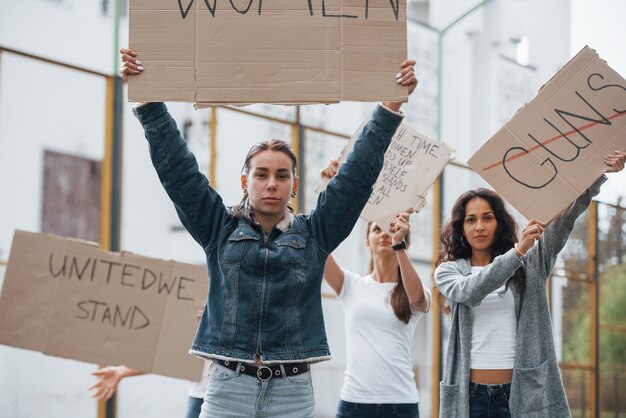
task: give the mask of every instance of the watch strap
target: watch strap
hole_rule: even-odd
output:
[[[392,245],[392,250],[396,251],[401,250],[405,250],[407,249],[406,242],[405,240],[402,240],[402,242],[397,244]]]

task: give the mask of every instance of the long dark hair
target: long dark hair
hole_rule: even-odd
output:
[[[494,239],[491,249],[492,258],[504,254],[512,248],[517,241],[517,223],[513,217],[507,210],[503,199],[496,192],[483,188],[464,192],[455,202],[452,209],[451,219],[443,226],[441,233],[441,240],[442,248],[440,252],[440,262],[471,258],[472,250],[464,236],[463,228],[466,214],[466,205],[473,199],[480,198],[488,202],[495,216],[497,223]],[[506,283],[505,292],[511,282],[520,294],[524,293],[526,285],[524,267],[520,267]]]
[[[412,313],[408,296],[404,287],[400,268],[398,265],[398,281],[390,293],[389,302],[397,318],[406,324],[410,321]],[[374,263],[373,254],[371,254],[369,264],[368,273],[372,273],[374,269]],[[367,224],[366,235],[366,239],[369,239],[370,229],[374,222],[370,222]],[[410,234],[407,234],[404,239],[408,246],[410,243]]]
[[[251,160],[260,153],[264,151],[272,151],[281,152],[287,155],[292,160],[292,170],[294,181],[297,176],[297,171],[298,167],[297,162],[297,158],[293,150],[288,143],[279,139],[271,139],[257,143],[250,148],[246,156],[241,172],[246,175],[247,175],[250,169]],[[249,198],[248,193],[244,190],[244,194],[239,204],[232,207],[230,209],[231,214],[235,215],[246,216],[250,208]],[[294,212],[294,208],[291,203],[287,203],[287,210],[292,213]]]

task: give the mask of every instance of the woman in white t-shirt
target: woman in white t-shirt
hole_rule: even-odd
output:
[[[419,397],[414,378],[411,356],[411,345],[416,326],[420,317],[430,309],[431,293],[423,285],[406,251],[410,236],[409,213],[400,213],[385,232],[377,223],[368,223],[365,243],[371,253],[369,274],[362,276],[341,269],[330,255],[324,268],[324,278],[334,290],[344,309],[346,330],[347,366],[336,418],[359,417],[400,417],[419,418],[418,404]],[[322,177],[333,177],[337,170],[337,162],[332,160],[330,165],[321,172]]]

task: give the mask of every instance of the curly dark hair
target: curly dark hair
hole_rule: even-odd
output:
[[[518,242],[517,233],[518,225],[514,218],[507,210],[503,199],[495,192],[483,187],[463,193],[454,203],[450,220],[443,227],[441,233],[441,240],[442,248],[440,252],[440,262],[471,258],[472,250],[464,236],[464,225],[467,203],[474,199],[479,198],[487,201],[493,211],[497,224],[494,240],[491,249],[492,259],[507,252]],[[521,295],[525,290],[525,268],[521,266],[507,282],[505,292],[508,287],[512,282]]]

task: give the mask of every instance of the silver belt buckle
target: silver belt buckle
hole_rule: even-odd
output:
[[[258,368],[256,374],[257,378],[262,381],[267,381],[271,379],[272,377],[272,372],[270,368],[266,366],[258,366]],[[265,372],[267,375],[265,378],[263,375]]]

